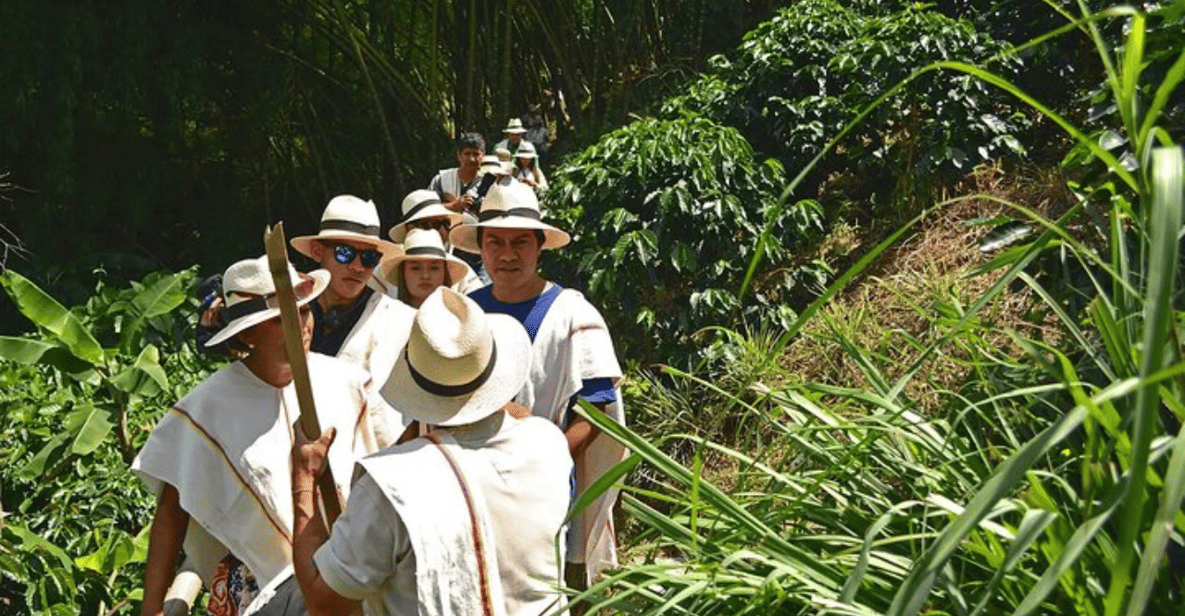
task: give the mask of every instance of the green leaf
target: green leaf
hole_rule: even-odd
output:
[[[981,238],[979,248],[981,252],[990,252],[1010,246],[1027,238],[1034,232],[1033,226],[1026,222],[1013,220],[1002,224],[992,229]]]
[[[92,452],[100,446],[115,425],[111,421],[112,411],[92,405],[83,405],[70,413],[66,419],[66,425],[72,440],[70,447],[71,453],[78,455],[86,455]]]
[[[137,347],[142,333],[149,319],[168,313],[183,303],[187,296],[185,282],[187,278],[183,272],[164,276],[136,295],[131,301],[129,312],[132,318],[124,327],[121,334],[121,349],[128,352]]]
[[[59,345],[29,338],[0,336],[0,359],[28,365],[45,365],[50,366],[82,382],[95,382],[94,366],[78,358],[67,349]]]
[[[53,334],[77,357],[94,365],[101,365],[105,359],[104,351],[92,335],[76,316],[30,281],[12,270],[0,275],[0,282],[5,288],[21,312],[39,327]]]
[[[168,388],[168,381],[167,376],[159,363],[159,352],[154,345],[148,345],[139,354],[134,364],[113,377],[111,381],[117,388],[136,397],[151,397]]]
[[[66,450],[67,440],[66,435],[59,434],[46,443],[38,453],[17,472],[17,477],[27,481],[31,481],[39,477],[50,467],[58,463]]]

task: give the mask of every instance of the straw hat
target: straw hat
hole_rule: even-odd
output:
[[[215,346],[250,327],[279,315],[280,311],[276,290],[269,268],[266,255],[257,258],[238,261],[227,268],[222,278],[225,313],[229,321],[224,327],[206,342],[205,346]],[[300,274],[289,264],[289,277],[295,293],[298,307],[307,304],[321,294],[329,283],[330,273],[322,268],[305,275]]]
[[[324,240],[349,240],[368,243],[384,254],[392,253],[397,249],[396,245],[381,239],[380,235],[380,224],[377,209],[373,201],[364,201],[352,195],[338,195],[329,201],[322,214],[319,234],[312,236],[293,237],[290,241],[291,246],[299,252],[314,259],[312,248],[314,242]]]
[[[451,426],[468,424],[489,416],[513,399],[526,383],[530,366],[531,346],[525,330],[514,317],[498,314],[486,314],[472,299],[441,286],[427,297],[418,310],[410,331],[408,341],[381,392],[388,403],[406,416],[430,425]]]
[[[507,126],[503,130],[504,133],[513,134],[521,134],[527,132],[522,123],[520,118],[511,118],[508,122]]]
[[[499,175],[509,175],[513,170],[513,163],[508,160],[504,161],[496,154],[484,155],[477,174],[482,175],[493,173]]]
[[[513,155],[517,158],[537,158],[537,151],[534,145],[530,141],[524,140],[519,146],[518,151]]]
[[[438,194],[434,191],[426,189],[419,189],[411,192],[403,200],[401,206],[402,218],[401,222],[390,229],[387,236],[396,243],[402,243],[408,232],[408,223],[427,218],[440,217],[448,217],[451,226],[458,224],[463,221],[463,215],[448,209],[442,203]]]
[[[480,253],[480,247],[477,243],[477,228],[484,227],[518,229],[537,229],[543,231],[545,238],[542,249],[551,249],[563,247],[569,243],[570,237],[568,233],[541,221],[541,214],[537,196],[531,187],[523,183],[515,182],[507,185],[496,185],[491,188],[482,201],[477,223],[466,222],[454,227],[450,233],[450,243],[457,248],[473,253]]]
[[[469,270],[468,264],[447,252],[439,233],[435,230],[418,228],[409,230],[403,243],[402,251],[394,256],[383,260],[380,266],[383,278],[392,284],[398,286],[402,275],[400,264],[407,260],[443,260],[453,282],[458,282],[464,279]]]

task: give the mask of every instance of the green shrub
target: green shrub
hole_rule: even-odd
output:
[[[0,614],[129,614],[139,597],[147,546],[146,524],[156,503],[140,481],[129,470],[129,464],[164,410],[213,369],[209,359],[194,354],[191,341],[195,299],[188,297],[195,270],[176,273],[157,272],[123,290],[100,284],[86,304],[68,310],[34,284],[12,270],[0,276],[0,281],[14,303],[38,330],[24,337],[0,336],[0,439],[6,444],[0,451],[0,503],[7,514],[0,543]]]
[[[785,182],[778,162],[756,160],[747,142],[734,130],[701,118],[669,121],[641,120],[605,136],[596,144],[571,158],[555,173],[544,204],[574,236],[573,244],[548,258],[556,260],[560,280],[574,280],[607,317],[621,356],[666,361],[685,356],[695,347],[694,334],[705,325],[750,318],[755,322],[787,322],[793,315],[786,303],[796,293],[806,294],[815,272],[787,267],[796,245],[822,228],[818,203],[808,201],[782,207],[778,198]],[[766,265],[760,270],[751,300],[738,298],[750,261],[757,252],[766,223],[773,241],[765,243]]]
[[[713,71],[691,85],[687,94],[665,102],[663,116],[702,115],[737,129],[762,153],[779,158],[790,171],[805,168],[816,154],[880,95],[924,65],[945,59],[977,63],[995,59],[994,70],[1008,77],[1021,65],[1008,46],[974,29],[969,22],[952,19],[920,6],[872,17],[849,9],[832,0],[808,0],[796,3],[748,34],[733,60],[715,57]],[[1005,97],[986,84],[963,74],[933,73],[916,80],[878,108],[849,134],[834,152],[813,169],[798,194],[811,195],[827,179],[843,173],[858,178],[859,198],[877,197],[882,203],[893,197],[924,196],[937,181],[959,178],[980,162],[1025,151],[1015,136],[1027,123]]]

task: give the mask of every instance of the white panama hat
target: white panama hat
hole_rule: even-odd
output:
[[[536,192],[529,185],[519,182],[513,182],[507,185],[497,184],[491,188],[482,201],[477,222],[466,222],[454,227],[450,233],[450,243],[457,248],[473,253],[481,253],[476,237],[478,228],[538,229],[544,232],[543,250],[563,247],[570,242],[570,234],[543,222]]]
[[[408,260],[440,260],[444,261],[453,282],[458,282],[464,279],[469,270],[469,266],[463,261],[447,252],[439,233],[434,230],[417,228],[409,230],[403,243],[402,250],[397,254],[382,261],[380,266],[383,278],[392,284],[398,286],[402,275],[401,263]]]
[[[530,141],[524,140],[514,154],[514,157],[519,158],[536,158],[538,157],[536,148]]]
[[[513,171],[513,163],[508,160],[504,161],[495,154],[491,154],[483,156],[478,173],[479,176],[491,173],[499,175],[510,175]]]
[[[448,209],[442,203],[438,194],[434,191],[426,189],[419,189],[411,192],[403,200],[401,205],[402,221],[390,229],[387,236],[396,243],[403,243],[408,231],[407,223],[427,218],[440,217],[448,217],[451,226],[460,223],[463,219],[463,215]]]
[[[521,118],[510,118],[507,125],[503,130],[503,133],[523,134],[527,132],[522,123]]]
[[[490,416],[515,397],[527,381],[531,354],[530,342],[525,330],[513,317],[499,314],[487,314],[472,300],[445,287],[439,287],[425,299],[418,310],[409,334],[408,341],[380,393],[387,402],[406,416],[430,425],[451,426],[468,424]]]
[[[241,260],[228,267],[222,278],[227,324],[204,344],[214,346],[255,325],[279,315],[280,311],[276,289],[269,269],[266,255],[257,258]],[[309,303],[324,291],[330,281],[330,273],[322,268],[305,275],[300,274],[289,264],[289,277],[295,293],[298,307]]]
[[[397,249],[396,245],[380,238],[380,223],[377,209],[373,201],[361,199],[352,195],[338,195],[330,200],[322,214],[319,234],[312,236],[293,237],[290,241],[292,247],[305,256],[314,258],[312,246],[315,241],[350,240],[372,245],[383,254],[389,254]]]

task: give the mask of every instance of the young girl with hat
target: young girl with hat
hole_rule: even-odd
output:
[[[446,252],[438,232],[424,229],[413,229],[405,236],[402,252],[382,263],[383,278],[398,290],[399,299],[413,308],[418,308],[426,297],[439,286],[450,287],[471,271],[466,263]]]
[[[228,340],[243,357],[214,373],[177,402],[160,420],[131,466],[159,497],[150,532],[142,614],[159,614],[183,546],[188,564],[211,590],[210,614],[229,614],[293,597],[295,585],[291,580],[292,522],[290,451],[299,412],[274,285],[265,257],[235,262],[223,274],[224,327],[206,343],[212,346]],[[381,399],[366,372],[351,363],[311,352],[308,363],[318,419],[325,429],[333,429],[343,436],[328,457],[341,494],[348,494],[355,459],[393,443],[402,431],[402,417]],[[303,276],[289,266],[289,278],[300,308],[305,349],[311,344],[313,324],[309,306],[330,286],[330,274],[322,269]]]
[[[548,186],[547,180],[542,170],[537,163],[537,153],[533,144],[525,140],[517,152],[517,165],[514,178],[532,187],[538,193],[546,190]]]
[[[440,238],[439,243],[447,254],[452,256],[451,247],[448,243],[448,235],[451,228],[465,219],[464,215],[447,209],[434,191],[423,189],[411,191],[403,200],[401,205],[402,220],[388,231],[388,237],[397,244],[405,244],[409,234],[416,230],[429,230],[438,234]],[[472,267],[464,261],[453,256],[454,260],[464,266],[464,272],[451,272],[451,282],[447,285],[457,292],[465,294],[484,285]],[[381,275],[376,277],[385,293],[392,298],[401,299],[401,289],[390,280],[390,276]],[[386,260],[383,267],[388,265]]]

